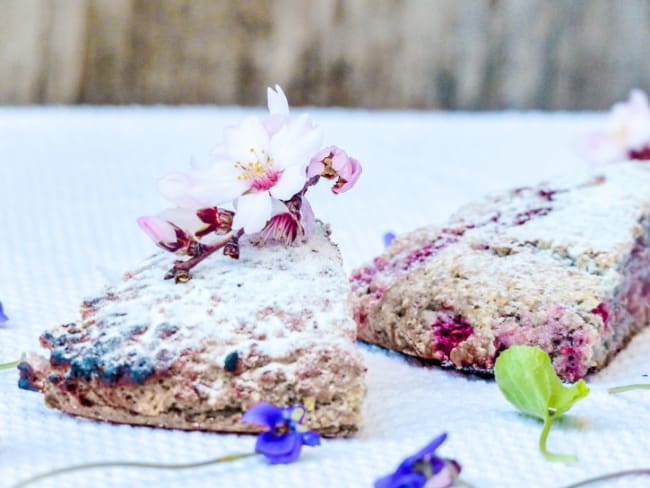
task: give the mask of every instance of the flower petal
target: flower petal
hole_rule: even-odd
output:
[[[265,118],[262,123],[269,136],[272,136],[278,132],[289,120],[287,116],[277,115],[279,114],[274,114]]]
[[[276,84],[275,86],[275,90],[270,87],[267,87],[267,98],[268,108],[271,115],[289,116],[289,106],[288,101],[285,94],[280,86]]]
[[[269,135],[258,117],[248,116],[238,125],[233,127],[229,127],[224,130],[224,143],[222,151],[226,153],[230,161],[243,163],[258,160],[258,153],[269,150]]]
[[[301,190],[307,181],[305,168],[300,166],[289,166],[284,169],[277,183],[269,189],[270,194],[275,198],[282,200],[289,200]]]
[[[387,247],[391,245],[396,236],[395,233],[391,232],[385,232],[383,236],[384,247]]]
[[[272,200],[268,192],[256,192],[243,195],[236,200],[236,212],[233,221],[233,229],[238,229],[243,228],[245,233],[251,234],[261,231],[271,216]]]
[[[185,208],[176,207],[178,208],[170,208],[163,211],[157,216],[164,220],[174,224],[190,234],[194,234],[199,230],[205,226],[205,223],[200,220],[197,215],[197,209]]]
[[[302,219],[301,221],[303,229],[303,233],[305,240],[307,239],[313,230],[315,218],[313,210],[308,200],[303,196],[301,211],[301,215]]]
[[[274,166],[278,169],[283,169],[293,165],[299,165],[305,170],[314,154],[316,154],[321,146],[322,136],[322,131],[319,126],[314,125],[309,115],[304,114],[294,121],[291,121],[285,125],[271,138],[269,150],[274,160]]]
[[[210,168],[191,170],[186,173],[172,173],[161,178],[158,183],[158,188],[162,196],[182,207],[195,209],[199,208],[219,205],[228,202],[242,194],[247,188],[246,183],[237,179],[238,173],[229,161],[222,160],[215,162]]]
[[[316,431],[311,431],[301,433],[302,439],[302,444],[310,446],[316,446],[320,445],[320,434]]]
[[[176,231],[172,225],[165,219],[157,216],[145,216],[137,218],[137,222],[139,226],[156,244],[163,243],[173,243],[177,241],[177,236]]]
[[[325,165],[321,161],[313,158],[307,168],[307,178],[312,178],[312,177],[321,175],[325,169]]]
[[[255,451],[261,453],[273,464],[281,464],[293,462],[299,457],[301,451],[302,441],[300,434],[292,433],[279,436],[276,436],[269,432],[264,432],[259,435],[256,442]]]
[[[197,208],[205,206],[205,202],[197,200],[191,193],[194,182],[190,175],[185,173],[172,173],[162,177],[158,181],[158,189],[164,198],[182,207],[192,207]]]
[[[247,423],[251,423],[271,429],[274,428],[277,423],[283,421],[283,409],[267,402],[261,402],[247,410],[242,416],[240,422]]]
[[[455,473],[451,471],[448,467],[444,469],[440,469],[430,478],[429,478],[423,488],[446,488],[451,487],[454,483],[455,477]]]
[[[650,105],[647,95],[639,90],[633,90],[630,94],[628,100],[614,104],[609,114],[605,127],[601,130],[590,135],[588,139],[583,143],[583,154],[590,159],[597,163],[614,162],[634,157],[631,152],[642,150],[650,144]]]
[[[374,488],[423,488],[427,480],[423,474],[410,472],[401,474],[395,473],[381,478],[375,481]]]
[[[349,158],[349,164],[346,169],[345,173],[340,173],[340,178],[331,190],[336,194],[343,193],[351,189],[355,185],[361,174],[362,170],[361,166],[357,160],[353,158]],[[349,175],[344,177],[344,174]]]
[[[2,323],[8,321],[9,319],[5,314],[3,308],[2,302],[0,302],[0,323]]]
[[[431,456],[435,455],[435,450],[445,441],[447,437],[447,433],[443,433],[435,438],[428,444],[413,455],[405,459],[402,464],[404,466],[408,465],[409,467],[419,460],[423,459],[426,456]]]
[[[623,160],[627,159],[627,152],[624,146],[620,144],[608,137],[603,133],[595,133],[587,135],[583,140],[578,142],[577,149],[580,154],[587,159],[600,164]]]

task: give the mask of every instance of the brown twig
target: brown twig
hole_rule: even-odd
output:
[[[172,278],[175,279],[176,283],[188,282],[191,278],[190,270],[215,252],[227,245],[235,234],[233,230],[216,243],[202,246],[201,252],[186,261],[177,261],[174,265],[166,274],[164,278],[167,280]],[[239,235],[244,232],[240,230],[238,234]]]

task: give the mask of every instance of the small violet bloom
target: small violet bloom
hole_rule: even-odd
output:
[[[224,142],[215,152],[215,159],[207,168],[191,170],[187,173],[173,173],[159,180],[159,190],[164,197],[182,207],[188,207],[220,205],[234,199],[237,211],[234,217],[233,229],[243,229],[247,234],[260,232],[271,217],[273,199],[288,200],[300,191],[306,183],[306,170],[312,155],[316,153],[321,145],[322,133],[306,113],[295,119],[290,117],[288,102],[280,87],[276,85],[276,91],[268,90],[269,117],[263,120],[253,116],[245,118],[239,125],[226,128],[224,132]]]
[[[396,236],[395,233],[391,232],[386,232],[383,236],[384,246],[387,247],[391,245]]]
[[[307,171],[307,175],[310,179],[315,176],[321,176],[330,179],[338,178],[332,189],[335,194],[346,192],[351,189],[357,181],[362,171],[362,167],[356,159],[349,157],[345,151],[335,146],[330,146],[320,151],[312,158]]]
[[[650,160],[650,104],[647,96],[642,90],[633,90],[626,102],[619,102],[612,107],[605,128],[588,136],[582,146],[582,151],[587,158],[597,163],[607,163],[631,159],[642,160]]]
[[[0,323],[3,323],[9,320],[9,319],[5,314],[3,308],[2,302],[0,302]]]
[[[443,433],[415,454],[406,458],[398,467],[395,472],[375,481],[374,488],[444,488],[452,486],[461,470],[460,465],[455,461],[438,457],[434,451],[447,439],[447,434]]]
[[[285,464],[290,463],[298,459],[303,445],[314,446],[320,445],[320,435],[315,431],[310,431],[301,425],[306,409],[302,406],[282,408],[263,402],[252,407],[242,416],[241,421],[245,423],[252,423],[269,429],[259,435],[256,442],[255,451],[263,455],[273,464]]]

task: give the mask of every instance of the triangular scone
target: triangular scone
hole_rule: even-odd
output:
[[[167,253],[156,254],[103,295],[83,303],[81,322],[64,325],[40,336],[42,345],[51,350],[49,360],[34,355],[21,365],[21,387],[43,391],[47,405],[74,415],[117,422],[193,430],[248,432],[257,428],[239,422],[241,413],[262,400],[281,406],[304,404],[307,410],[305,425],[326,435],[344,435],[357,431],[364,392],[364,365],[355,344],[356,326],[352,318],[348,283],[337,247],[329,240],[329,230],[318,222],[308,242],[292,248],[273,244],[257,248],[244,240],[239,261],[216,255],[193,269],[191,281],[179,284],[162,279],[175,257]]]
[[[556,371],[562,378],[573,381],[603,367],[634,333],[650,322],[650,163],[621,163],[581,177],[561,179],[535,187],[519,188],[465,207],[449,220],[444,228],[425,228],[400,237],[372,263],[353,272],[351,279],[360,339],[411,355],[470,370],[490,371],[499,352],[514,344],[538,345],[549,353]]]

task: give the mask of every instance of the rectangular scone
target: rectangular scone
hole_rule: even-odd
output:
[[[629,162],[612,165],[580,177],[564,178],[534,187],[523,187],[464,207],[450,219],[445,227],[426,227],[397,238],[387,250],[368,265],[354,271],[350,279],[359,339],[410,355],[470,371],[491,373],[497,354],[514,344],[536,345],[548,352],[559,376],[572,382],[605,366],[635,333],[650,322],[650,164]]]
[[[326,436],[348,435],[358,429],[364,392],[364,365],[355,344],[357,336],[349,299],[349,285],[337,247],[329,239],[329,229],[318,222],[308,242],[292,248],[274,244],[258,248],[243,240],[240,260],[216,255],[197,266],[190,282],[177,284],[162,279],[176,257],[164,252],[153,256],[101,296],[83,302],[80,322],[63,325],[40,336],[41,345],[50,350],[48,359],[33,354],[20,365],[20,387],[41,391],[48,406],[79,416],[116,422],[181,429],[232,432],[257,432],[256,426],[240,423],[241,413],[262,400],[281,406],[304,405],[307,410],[304,424]]]

